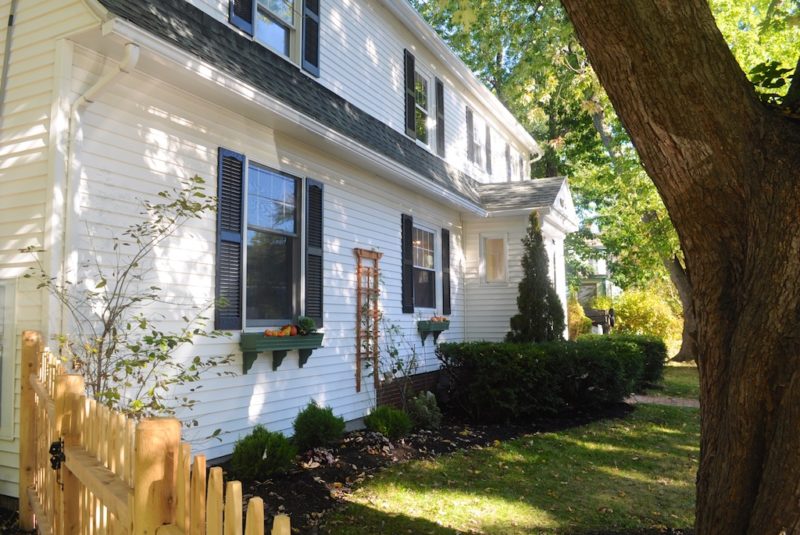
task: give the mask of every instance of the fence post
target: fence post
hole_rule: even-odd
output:
[[[176,495],[176,481],[181,429],[181,423],[177,419],[154,418],[140,421],[136,428],[133,507],[131,513],[133,535],[154,535],[160,526],[174,522]]]
[[[42,348],[42,342],[40,333],[36,331],[23,331],[22,336],[22,343],[20,419],[19,490],[19,522],[21,530],[32,530],[34,526],[33,511],[28,496],[28,489],[33,487],[33,482],[35,458],[35,450],[34,446],[36,438],[34,392],[29,377],[38,373],[41,360]]]
[[[55,437],[63,438],[65,448],[79,445],[80,439],[76,410],[77,404],[75,400],[84,394],[84,377],[74,374],[63,374],[56,377],[55,392]],[[79,493],[79,484],[72,472],[62,465],[61,471],[62,489],[59,501],[59,518],[54,519],[54,523],[61,526],[60,533],[77,533],[79,529],[78,520],[79,509],[78,505]]]

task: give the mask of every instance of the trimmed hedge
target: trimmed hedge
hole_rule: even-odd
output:
[[[482,422],[495,422],[525,420],[544,415],[552,415],[567,409],[587,410],[611,403],[619,402],[636,390],[644,375],[645,359],[641,346],[632,341],[606,337],[569,342],[553,342],[541,344],[523,344],[480,342],[439,344],[437,353],[449,382],[448,390],[444,396],[448,410],[461,413],[472,420]]]
[[[639,385],[637,385],[637,390],[642,390],[645,386],[658,383],[663,379],[664,367],[668,359],[667,347],[662,339],[656,336],[642,335],[613,334],[609,335],[584,335],[579,337],[579,340],[598,340],[607,339],[625,342],[631,342],[637,344],[644,355],[644,371]]]

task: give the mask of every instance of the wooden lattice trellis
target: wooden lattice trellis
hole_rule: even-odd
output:
[[[377,391],[380,381],[378,362],[379,350],[378,343],[380,326],[379,325],[380,314],[379,307],[379,263],[382,253],[374,251],[357,248],[353,250],[357,259],[357,297],[356,328],[356,391],[360,392],[361,388],[363,364],[368,361],[372,367],[374,383]]]

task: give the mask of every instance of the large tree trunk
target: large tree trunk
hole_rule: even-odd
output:
[[[701,456],[697,485],[696,530],[698,534],[800,534],[800,227],[800,126],[761,105],[717,28],[707,3],[702,0],[610,0],[604,1],[562,0],[595,69],[664,201],[679,236],[691,282],[693,307],[696,314],[701,386]]]
[[[683,321],[681,347],[677,354],[672,359],[679,362],[697,362],[698,351],[696,338],[697,326],[691,298],[691,289],[689,281],[684,268],[677,256],[673,256],[670,258],[664,259],[664,263],[671,280],[677,291],[682,306],[683,316]]]

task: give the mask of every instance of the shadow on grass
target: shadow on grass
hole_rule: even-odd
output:
[[[686,408],[643,406],[625,420],[607,421],[562,432],[531,435],[492,447],[396,466],[375,478],[352,496],[353,504],[331,517],[358,519],[347,532],[333,529],[332,533],[438,533],[478,532],[503,534],[544,533],[658,533],[673,527],[689,526],[693,523],[694,485],[699,449],[699,418],[696,410]]]

